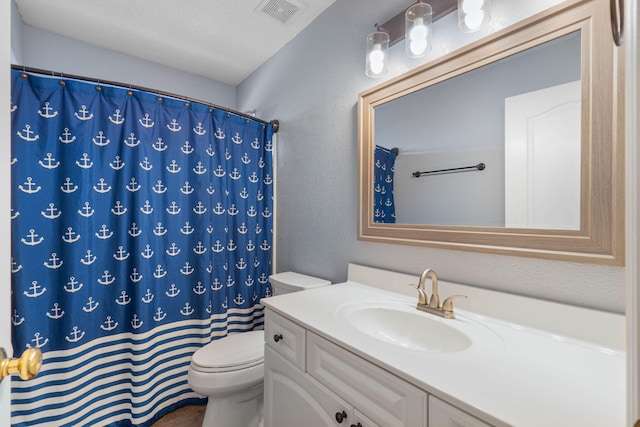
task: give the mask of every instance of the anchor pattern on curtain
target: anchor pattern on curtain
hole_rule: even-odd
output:
[[[16,354],[33,345],[42,349],[45,363],[37,379],[29,381],[14,380],[12,390],[12,423],[16,426],[147,425],[168,411],[189,402],[201,402],[202,397],[188,389],[187,372],[191,354],[209,341],[235,331],[249,330],[263,323],[259,298],[270,294],[269,276],[272,235],[272,127],[205,105],[136,90],[14,71],[12,77],[12,278],[13,344]]]
[[[394,197],[393,192],[394,170],[395,161],[397,154],[383,147],[375,145],[374,154],[374,222],[379,223],[395,223],[396,219]]]

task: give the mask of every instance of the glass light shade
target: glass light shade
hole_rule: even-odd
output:
[[[387,74],[388,46],[389,48],[389,35],[385,32],[381,31],[377,31],[368,35],[367,38],[366,61],[365,60],[367,77],[377,78]]]
[[[477,31],[487,26],[491,19],[490,6],[490,0],[458,0],[458,24],[460,31],[467,33]]]
[[[416,3],[407,9],[405,16],[405,51],[408,57],[416,58],[425,56],[431,47],[431,39],[432,9],[430,5],[426,3]]]

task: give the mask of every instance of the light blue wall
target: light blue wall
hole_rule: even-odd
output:
[[[12,0],[10,0],[11,8],[11,57],[12,64],[22,64],[23,58],[23,30],[24,24],[19,14],[16,3]]]
[[[12,31],[12,49],[17,53],[14,64],[99,79],[107,80],[144,87],[177,94],[185,97],[213,103],[226,108],[236,109],[236,88],[232,86],[171,68],[155,63],[55,34],[23,24],[13,0],[12,5],[12,27],[16,23],[17,31]]]
[[[409,246],[357,241],[358,199],[357,98],[360,92],[379,83],[364,76],[365,38],[376,22],[384,22],[408,5],[406,0],[342,0],[335,3],[238,87],[238,107],[240,111],[256,108],[259,117],[279,119],[281,124],[278,140],[278,217],[277,221],[278,271],[291,270],[323,277],[336,282],[345,281],[347,274],[347,263],[353,262],[419,275],[425,267],[433,267],[443,279],[561,302],[619,312],[624,312],[624,268]],[[483,34],[459,34],[455,17],[453,13],[434,24],[433,50],[430,57],[418,62],[404,57],[402,43],[391,48],[390,77],[466,44]],[[520,20],[557,1],[494,0],[493,27],[498,28]]]

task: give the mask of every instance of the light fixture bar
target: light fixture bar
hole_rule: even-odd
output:
[[[389,46],[392,46],[405,38],[405,17],[406,7],[404,10],[384,23],[377,25],[379,28],[389,34]],[[428,2],[432,9],[432,23],[457,9],[457,0],[430,0]],[[420,1],[411,3],[407,8],[416,3],[420,3]]]

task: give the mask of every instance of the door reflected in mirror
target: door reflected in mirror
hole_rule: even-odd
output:
[[[374,107],[375,162],[372,215],[374,223],[420,224],[562,230],[580,230],[580,219],[582,178],[581,91],[581,31],[576,31]]]

